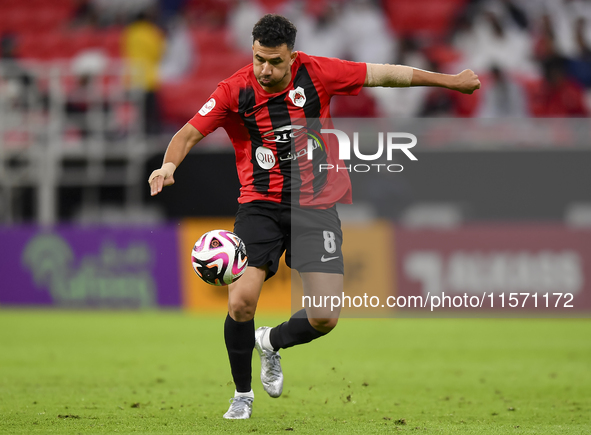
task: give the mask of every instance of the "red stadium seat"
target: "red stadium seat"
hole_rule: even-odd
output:
[[[230,76],[243,67],[252,62],[252,57],[241,53],[234,53],[221,56],[205,55],[200,56],[198,69],[195,71],[198,76],[209,78],[216,78],[220,81]]]
[[[453,21],[463,10],[466,0],[416,0],[412,1],[404,0],[389,0],[384,3],[385,10],[387,14],[392,28],[397,34],[407,36],[426,36],[432,38],[442,38],[450,28]]]
[[[259,0],[258,2],[266,12],[269,12],[278,13],[282,8],[286,2],[285,0]]]
[[[425,55],[432,61],[440,65],[444,65],[458,61],[462,55],[459,51],[452,46],[444,44],[434,44],[424,49]]]
[[[8,18],[6,14],[0,13],[0,35],[11,32],[10,31],[10,26]]]
[[[453,91],[449,91],[454,102],[454,115],[458,117],[472,117],[476,116],[478,108],[481,102],[482,94],[481,92],[476,92],[471,95],[461,93]]]
[[[21,0],[19,1],[15,1],[11,6],[25,9],[31,14],[36,14],[40,9],[49,8],[56,10],[64,11],[62,10],[73,11],[76,6],[77,0]],[[6,1],[11,2],[11,0],[0,0],[0,2]]]
[[[192,78],[178,83],[163,85],[159,91],[158,97],[163,116],[168,122],[182,125],[196,113],[207,100],[213,91],[216,89],[219,79],[198,79]]]
[[[198,66],[189,77],[181,82],[163,85],[159,92],[159,99],[164,119],[168,122],[182,125],[197,112],[216,88],[218,83],[232,75],[238,70],[252,62],[252,57],[236,50],[228,42],[228,32],[224,29],[202,29],[191,32],[194,45],[198,47],[199,58]]]
[[[194,44],[198,47],[199,53],[204,54],[208,53],[213,54],[227,53],[234,50],[228,42],[229,38],[227,29],[206,29],[193,30],[192,35],[192,39]]]
[[[22,0],[0,0],[0,6],[1,10],[6,11],[17,6],[21,3],[22,3]]]
[[[71,53],[66,46],[68,38],[60,33],[54,32],[47,32],[45,33],[24,33],[19,35],[17,48],[17,52],[20,57],[29,59],[44,60],[60,59],[70,57]]]
[[[357,96],[335,96],[332,100],[330,111],[332,116],[336,118],[371,118],[379,116],[375,100],[366,89],[362,89]]]
[[[44,36],[42,45],[44,46],[45,54],[45,59],[63,59],[70,58],[73,53],[72,48],[70,43],[71,39],[67,33],[57,32],[49,32]]]
[[[539,97],[541,86],[542,88],[543,80],[540,78],[514,77],[519,84],[524,88],[527,100],[529,113],[533,116],[537,116],[539,114],[544,112],[544,103]]]
[[[36,35],[32,33],[19,35],[17,42],[16,49],[17,56],[20,58],[29,59],[38,59],[42,55],[39,40],[40,35]]]
[[[87,49],[94,48],[99,48],[103,46],[103,41],[101,33],[96,31],[86,30],[81,30],[74,32],[70,33],[70,46],[72,49],[72,54],[75,55],[80,52]]]
[[[32,21],[36,24],[37,31],[54,30],[58,29],[61,27],[65,27],[70,16],[70,10],[62,8],[57,8],[53,6],[45,6],[38,9],[32,17]]]
[[[232,5],[230,1],[210,0],[187,0],[185,7],[185,16],[188,17],[191,23],[207,24],[216,26],[220,26],[226,23],[228,13]]]
[[[49,5],[45,2],[37,6],[26,1],[8,7],[0,6],[0,33],[7,32],[20,33],[43,32],[49,30],[57,29],[66,25],[70,15],[70,9],[59,6]]]
[[[111,29],[105,31],[101,33],[101,46],[106,52],[110,57],[117,58],[121,58],[121,45],[122,31],[119,29]]]
[[[76,31],[47,31],[42,33],[32,32],[22,33],[18,38],[17,51],[18,55],[24,58],[41,60],[62,59],[67,59],[72,57],[84,50],[95,48],[103,49],[109,57],[117,58],[121,57],[121,31],[117,29],[113,30],[99,31],[90,31],[86,30]]]
[[[26,10],[18,8],[10,8],[0,14],[2,17],[2,31],[12,33],[20,33],[27,30],[29,21],[28,13]]]

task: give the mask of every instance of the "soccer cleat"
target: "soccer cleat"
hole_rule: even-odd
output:
[[[227,412],[222,416],[226,419],[249,419],[252,413],[252,404],[254,399],[250,397],[242,396],[236,396],[229,400],[231,404]]]
[[[265,390],[270,396],[275,398],[280,396],[282,394],[283,384],[283,375],[280,362],[281,358],[278,351],[268,350],[263,347],[263,339],[264,335],[270,333],[271,327],[259,327],[255,333],[255,347],[260,356],[261,362],[261,381]]]

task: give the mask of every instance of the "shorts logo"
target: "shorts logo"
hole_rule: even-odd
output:
[[[321,258],[321,262],[326,262],[336,259],[340,258],[338,257],[340,256],[330,257],[325,257],[324,254]]]
[[[263,146],[259,146],[255,152],[255,157],[260,167],[267,170],[271,169],[275,165],[276,161],[275,157],[271,149],[267,148]]]
[[[198,113],[203,116],[204,116],[208,113],[215,107],[216,103],[215,99],[213,98],[210,99],[210,100],[205,103],[199,111]]]
[[[306,102],[306,98],[303,87],[298,87],[294,90],[290,90],[289,92],[289,96],[293,103],[295,105],[299,107],[303,107]]]

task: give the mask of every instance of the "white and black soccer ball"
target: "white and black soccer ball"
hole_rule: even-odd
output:
[[[245,271],[248,264],[245,245],[241,239],[235,234],[226,230],[212,230],[201,236],[194,246],[192,252],[192,262],[193,268],[197,274],[202,280],[211,285],[220,286],[231,284],[241,277]]]

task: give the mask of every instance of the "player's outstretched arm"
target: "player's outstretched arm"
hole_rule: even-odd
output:
[[[152,172],[148,180],[151,190],[151,196],[155,196],[162,191],[163,187],[174,184],[174,172],[194,145],[198,143],[204,136],[192,125],[187,123],[174,135],[169,144],[163,160],[162,167]]]
[[[472,94],[475,90],[480,88],[480,82],[477,75],[469,69],[455,75],[436,73],[401,65],[373,64],[368,63],[366,80],[364,85],[370,87],[375,87],[379,86],[386,87],[432,86],[442,87],[468,94]]]

